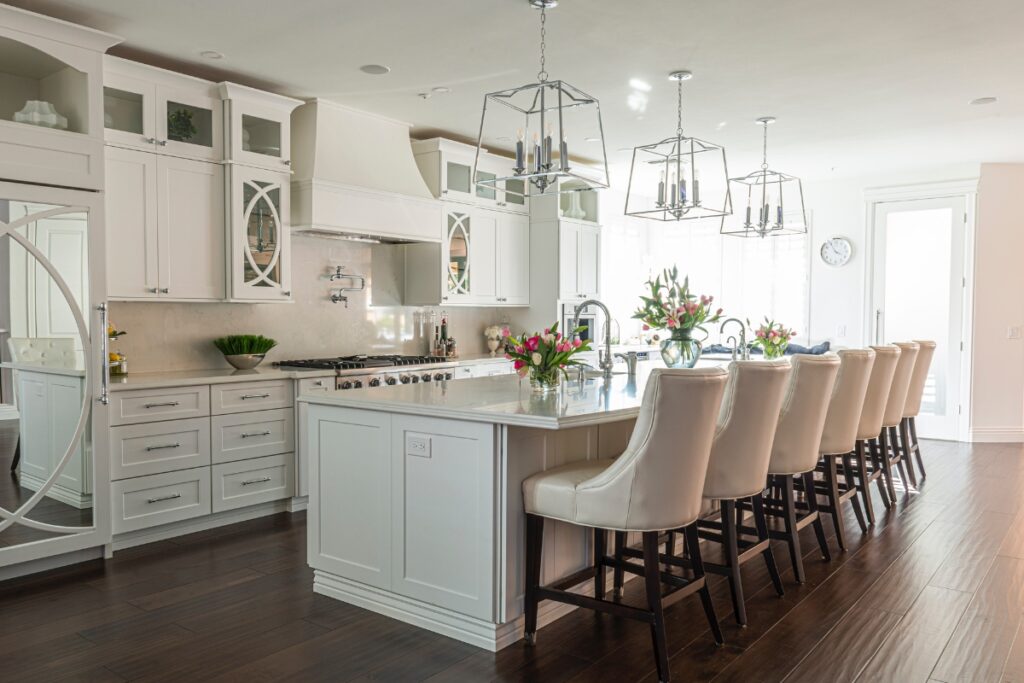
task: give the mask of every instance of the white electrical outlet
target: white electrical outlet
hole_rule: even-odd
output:
[[[405,451],[408,456],[423,457],[427,458],[431,457],[431,440],[429,436],[417,434],[406,434],[406,446]]]
[[[839,337],[845,337],[847,333],[847,329],[846,325],[837,325],[836,336]]]
[[[1012,340],[1021,339],[1021,327],[1017,326],[1010,326],[1007,331],[1007,338]]]

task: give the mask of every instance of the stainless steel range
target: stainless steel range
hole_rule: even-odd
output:
[[[275,363],[280,367],[311,370],[335,370],[335,388],[341,390],[357,388],[428,382],[439,382],[453,379],[453,370],[458,364],[441,357],[389,355],[355,355],[341,357],[314,359],[288,360]]]

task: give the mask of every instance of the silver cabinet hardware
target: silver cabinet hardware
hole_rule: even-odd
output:
[[[256,399],[262,399],[271,397],[269,393],[264,393],[260,394],[248,394],[240,396],[241,400]]]
[[[169,141],[165,140],[158,140],[157,143],[158,145],[163,147],[167,145]]]
[[[161,288],[160,291],[160,293],[167,294],[169,293],[169,288]]]
[[[268,476],[262,477],[256,479],[246,480],[241,482],[241,485],[244,486],[261,483],[269,482],[272,478]]]
[[[153,137],[144,137],[143,140],[147,143],[151,144],[155,144],[157,143],[157,139]]]
[[[145,449],[147,452],[159,450],[180,448],[181,444],[179,443],[175,443],[171,444],[167,444],[151,446],[147,446]]]
[[[291,296],[292,292],[289,290],[285,290],[287,291],[282,291],[282,294],[285,296]]]
[[[259,437],[271,435],[271,431],[263,431],[261,432],[257,432],[243,433],[239,436],[244,439],[244,438]]]
[[[99,327],[101,338],[102,365],[101,378],[101,388],[98,400],[102,405],[109,405],[109,388],[110,376],[109,353],[109,337],[107,333],[108,323],[108,306],[105,302],[98,305],[97,309],[99,313]]]
[[[174,407],[180,405],[180,401],[168,401],[170,402],[150,403],[144,404],[144,408],[149,409],[159,407]]]
[[[158,293],[159,291],[159,289],[155,287],[151,287],[153,288],[148,288],[148,291],[151,293]]]
[[[182,497],[180,493],[174,493],[167,495],[148,499],[147,501],[149,504],[153,504],[159,502],[171,500],[178,499]]]
[[[283,160],[283,164],[289,166],[292,164],[291,160]]]

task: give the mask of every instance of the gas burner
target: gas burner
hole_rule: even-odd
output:
[[[291,367],[305,369],[322,369],[345,370],[423,365],[445,362],[447,359],[439,357],[423,356],[381,355],[360,355],[318,359],[306,359],[279,361],[277,365],[283,367]]]

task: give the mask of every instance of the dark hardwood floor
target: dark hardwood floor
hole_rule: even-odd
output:
[[[656,678],[646,625],[579,610],[540,630],[534,649],[518,643],[495,655],[311,593],[311,571],[304,565],[304,517],[280,515],[117,553],[115,558],[0,584],[0,679],[7,681],[279,681],[652,681]],[[894,514],[877,503],[878,525],[862,537],[851,514],[846,524],[851,548],[826,564],[817,556],[811,527],[805,529],[807,583],[794,585],[785,548],[775,546],[787,591],[782,599],[776,596],[761,562],[743,567],[750,626],[741,630],[731,619],[726,582],[713,576],[713,593],[728,643],[715,648],[698,600],[685,600],[666,611],[673,681],[1024,681],[1024,509],[1024,446],[923,443],[928,475],[919,492],[902,492]],[[627,599],[640,599],[640,584],[627,584]]]

